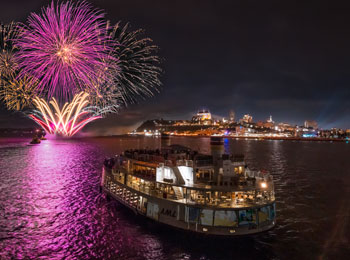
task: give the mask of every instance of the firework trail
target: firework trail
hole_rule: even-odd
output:
[[[149,38],[143,38],[144,30],[140,29],[135,31],[128,32],[128,24],[122,27],[117,22],[109,36],[117,42],[115,49],[115,52],[118,58],[119,73],[117,73],[117,78],[116,82],[126,102],[135,102],[138,97],[151,97],[161,84],[159,78],[162,71],[158,65],[160,62],[159,57],[155,54],[158,50],[157,46],[151,44],[152,40]]]
[[[32,106],[33,99],[35,96],[34,88],[36,83],[31,81],[33,80],[27,77],[23,77],[25,78],[19,79],[13,78],[9,80],[4,80],[0,89],[0,97],[4,102],[9,110],[13,110],[20,111],[24,109]]]
[[[16,80],[17,62],[15,56],[16,47],[13,45],[13,41],[18,35],[18,28],[17,24],[12,22],[12,23],[5,25],[0,23],[0,100],[3,100],[5,103],[7,108],[11,110],[20,110],[29,105],[30,101],[30,90],[25,87],[25,81],[27,81],[27,77],[22,80]],[[29,90],[28,94],[25,92]]]
[[[13,44],[13,40],[17,38],[18,34],[18,28],[17,24],[12,22],[12,23],[5,25],[0,23],[0,74],[1,80],[5,80],[9,78],[13,78],[15,74],[17,67],[17,62],[14,54],[16,50],[15,46]]]
[[[17,65],[17,63],[14,55],[12,52],[6,51],[5,50],[0,52],[0,76],[2,80],[6,80],[10,78],[14,78],[15,76]]]
[[[17,38],[18,34],[18,27],[17,23],[12,22],[8,24],[0,24],[0,48],[2,52],[4,50],[11,51],[15,50],[15,47],[13,43],[13,40]]]
[[[34,98],[34,103],[37,109],[37,110],[30,114],[29,116],[49,133],[52,134],[58,134],[70,137],[74,135],[87,124],[97,119],[102,118],[101,116],[95,114],[91,115],[91,110],[86,109],[89,103],[87,98],[89,94],[82,92],[76,95],[75,95],[71,103],[65,103],[61,110],[58,103],[54,97],[48,104],[44,99],[38,97]],[[52,110],[51,105],[53,108]]]
[[[99,96],[95,96],[92,102],[96,102],[96,105],[112,108],[116,107],[115,112],[122,105],[126,105],[130,103],[135,103],[139,98],[152,97],[161,84],[159,78],[162,71],[159,66],[160,60],[156,53],[159,50],[157,46],[151,44],[152,40],[149,38],[144,38],[143,35],[144,31],[140,29],[135,31],[128,32],[128,24],[121,26],[119,22],[113,27],[111,28],[107,23],[107,30],[106,34],[115,41],[114,54],[118,64],[115,71],[114,84],[107,84],[103,86]]]
[[[110,74],[111,66],[116,66],[115,57],[110,54],[113,53],[113,43],[105,33],[106,22],[101,11],[94,9],[86,2],[79,2],[75,3],[69,1],[54,5],[54,1],[47,7],[42,9],[42,14],[38,14],[32,13],[28,19],[28,26],[22,25],[21,31],[19,36],[14,42],[19,49],[18,54],[18,64],[21,70],[20,76],[27,75],[40,80],[36,88],[37,93],[41,94],[46,88],[48,97],[57,96],[63,98],[67,98],[80,91],[91,92],[93,93],[99,90],[95,82],[108,81],[114,76]]]

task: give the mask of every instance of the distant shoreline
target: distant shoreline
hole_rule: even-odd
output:
[[[318,142],[345,142],[350,141],[346,139],[324,138],[320,138],[316,137],[314,138],[292,137],[259,137],[239,136],[217,136],[226,139],[226,138],[231,139],[255,140],[259,141],[262,140],[269,140],[292,141],[299,141],[303,142],[307,141]],[[78,136],[70,138],[61,138],[64,139],[70,139],[75,140],[79,139],[100,138],[104,138],[125,137],[129,137],[133,138],[137,137],[150,138],[161,139],[161,136],[151,136],[137,135],[123,134],[118,135],[96,136],[82,136],[78,137]],[[172,137],[193,138],[209,138],[212,136],[200,135],[174,135],[169,136],[170,140]],[[11,135],[13,136],[0,136],[1,139],[8,138],[16,138],[23,139],[32,138],[32,135],[26,135],[19,136]]]
[[[311,141],[318,142],[316,141],[327,142],[345,142],[349,140],[345,139],[327,138],[316,137],[312,138],[310,137],[306,138],[302,137],[260,137],[240,136],[216,136],[219,137],[233,139],[241,139],[262,140],[276,140],[297,141]],[[179,135],[173,134],[175,135],[170,135],[169,138],[174,137],[179,137],[204,138],[209,138],[212,136],[200,135]],[[115,135],[115,137],[120,136],[141,137],[139,136],[150,138],[162,138],[159,136],[152,136],[150,137],[142,135],[133,135],[125,134],[123,135]]]

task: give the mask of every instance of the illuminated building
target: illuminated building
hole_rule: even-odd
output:
[[[236,134],[238,135],[242,135],[246,132],[246,128],[241,126],[236,126],[235,129]]]
[[[318,129],[318,125],[316,121],[312,120],[305,120],[304,125],[305,128],[309,128]]]
[[[241,120],[240,118],[240,122],[245,123],[251,123],[253,119],[253,117],[251,115],[247,114],[246,115],[245,114]]]
[[[234,123],[235,121],[235,113],[232,109],[229,114],[229,121],[230,123]]]
[[[283,131],[295,131],[295,127],[290,125],[291,124],[281,122],[281,123],[278,124],[278,127]]]
[[[210,114],[209,110],[200,110],[196,115],[192,117],[192,122],[199,124],[209,125],[212,124],[212,120],[211,113]]]
[[[270,123],[274,124],[274,122],[271,115],[270,116],[268,120],[267,118],[267,122]]]

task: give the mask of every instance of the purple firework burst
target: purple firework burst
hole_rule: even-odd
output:
[[[28,19],[28,26],[22,25],[20,36],[15,42],[18,48],[19,67],[21,68],[20,76],[28,75],[39,80],[36,90],[38,94],[46,93],[50,98],[54,95],[62,97],[71,96],[79,91],[96,92],[98,88],[97,82],[107,81],[112,78],[109,74],[109,67],[116,63],[112,54],[113,44],[109,37],[105,32],[106,24],[103,13],[99,10],[93,9],[88,3],[84,2],[73,3],[70,1],[60,3],[55,6],[54,1],[50,5],[42,9],[41,15],[32,12]]]

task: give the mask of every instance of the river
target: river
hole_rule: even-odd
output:
[[[323,142],[269,141],[225,139],[224,147],[226,153],[243,153],[251,169],[266,169],[272,173],[275,183],[277,215],[277,226],[272,230],[256,236],[225,239],[191,236],[186,233],[178,232],[139,217],[115,202],[107,200],[99,191],[100,175],[104,158],[123,151],[128,148],[159,148],[160,139],[149,137],[102,137],[100,138],[68,139],[49,139],[38,145],[28,145],[28,139],[0,139],[0,259],[255,259],[343,259],[350,256],[350,144]],[[210,153],[210,140],[206,138],[173,137],[171,143],[181,144],[206,153]]]

